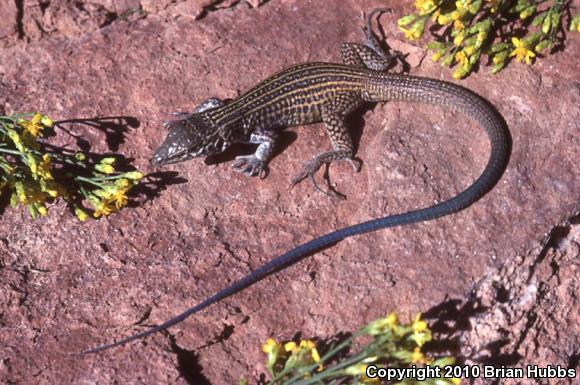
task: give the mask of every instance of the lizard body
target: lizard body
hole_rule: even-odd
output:
[[[332,149],[307,162],[303,170],[291,183],[295,184],[307,177],[311,178],[322,165],[341,160],[350,161],[357,172],[360,165],[354,155],[354,148],[345,119],[348,114],[366,103],[393,101],[405,101],[431,103],[464,113],[482,126],[488,135],[491,145],[489,160],[483,172],[473,184],[453,198],[430,207],[367,221],[337,230],[298,246],[264,264],[248,275],[179,315],[159,325],[116,342],[91,349],[82,353],[96,353],[144,337],[179,323],[191,315],[316,252],[332,245],[348,237],[386,228],[435,219],[466,208],[487,193],[498,181],[506,167],[510,151],[510,138],[504,120],[489,103],[472,91],[452,83],[422,77],[384,72],[391,65],[392,57],[380,50],[370,27],[371,16],[381,9],[370,12],[364,30],[367,40],[367,45],[344,43],[341,50],[343,64],[323,63],[307,63],[295,65],[275,74],[228,103],[213,97],[200,104],[192,114],[179,114],[178,119],[168,123],[169,134],[152,159],[152,165],[162,165],[222,152],[233,143],[246,142],[259,144],[253,155],[238,157],[234,165],[234,170],[251,175],[263,175],[270,159],[280,130],[290,126],[323,122],[331,142]]]

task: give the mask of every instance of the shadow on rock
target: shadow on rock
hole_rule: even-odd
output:
[[[120,144],[124,143],[126,134],[130,129],[134,129],[139,127],[140,123],[137,118],[129,116],[111,116],[109,117],[77,118],[55,122],[54,125],[74,138],[79,149],[84,152],[90,151],[91,147],[90,143],[82,137],[71,132],[67,125],[82,124],[94,128],[102,132],[106,135],[106,143],[111,151],[118,151]]]
[[[143,204],[149,201],[151,201],[160,196],[162,191],[166,190],[168,186],[185,183],[189,182],[186,178],[180,177],[178,173],[173,171],[167,171],[163,172],[155,172],[145,175],[138,185],[131,190],[131,195],[136,196],[145,195],[145,200],[139,202],[131,201],[128,206],[131,207],[135,207]]]

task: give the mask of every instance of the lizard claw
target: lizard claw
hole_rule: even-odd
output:
[[[323,164],[328,164],[331,162],[327,162],[314,158],[305,164],[302,171],[295,177],[291,181],[290,188],[292,188],[303,180],[308,177],[316,189],[320,192],[326,195],[343,199],[345,199],[345,196],[335,191],[331,186],[329,191],[326,191],[319,187],[314,177],[315,174]],[[361,160],[357,158],[348,158],[344,160],[349,162],[353,168],[353,170],[355,173],[359,172],[362,164]]]
[[[346,198],[332,189],[332,187],[328,192],[320,188],[314,177],[315,174],[323,164],[327,163],[316,158],[314,158],[305,164],[302,171],[295,177],[291,181],[290,188],[292,188],[303,180],[308,177],[311,182],[314,186],[316,190],[325,195],[333,197],[338,197],[342,199]]]
[[[345,160],[350,163],[353,168],[353,170],[356,174],[357,173],[360,171],[362,165],[362,161],[358,158],[349,158]]]
[[[233,166],[234,171],[238,172],[243,173],[249,176],[258,176],[262,179],[267,176],[267,167],[265,163],[254,155],[248,155],[246,156],[240,156],[236,157],[236,161]]]
[[[314,178],[314,175],[322,165],[325,162],[322,162],[316,158],[306,162],[301,172],[295,177],[291,180],[290,187],[292,188],[303,180],[307,177],[310,179],[317,189],[317,190],[322,191],[318,186]]]

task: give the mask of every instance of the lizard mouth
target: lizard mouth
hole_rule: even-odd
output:
[[[196,145],[196,139],[191,130],[188,129],[184,120],[177,120],[168,123],[169,132],[160,146],[158,147],[150,161],[151,166],[160,166],[183,161],[190,159],[198,155],[199,151]]]

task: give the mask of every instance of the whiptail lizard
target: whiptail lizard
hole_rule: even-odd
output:
[[[314,62],[295,65],[275,74],[228,103],[212,97],[199,105],[192,114],[178,114],[178,119],[167,123],[169,133],[150,163],[159,166],[223,152],[232,144],[241,142],[259,144],[253,155],[237,157],[233,169],[251,175],[263,175],[272,156],[279,131],[290,126],[323,122],[333,150],[322,153],[306,163],[301,173],[292,182],[292,186],[307,177],[311,178],[322,165],[337,161],[347,160],[358,171],[360,163],[354,156],[354,148],[345,119],[348,114],[366,103],[393,101],[426,102],[462,112],[480,124],[485,130],[491,143],[491,153],[484,171],[473,184],[453,198],[430,207],[368,221],[337,230],[298,246],[264,264],[248,275],[179,315],[159,325],[116,342],[91,349],[82,353],[96,353],[155,333],[178,323],[197,312],[244,289],[270,275],[348,237],[381,229],[435,219],[464,209],[486,194],[499,180],[507,164],[510,151],[510,137],[504,120],[488,102],[470,90],[451,83],[422,77],[387,73],[393,58],[381,49],[371,29],[372,16],[384,9],[376,9],[368,15],[365,28],[366,45],[346,43],[341,48],[343,64],[321,63]]]

